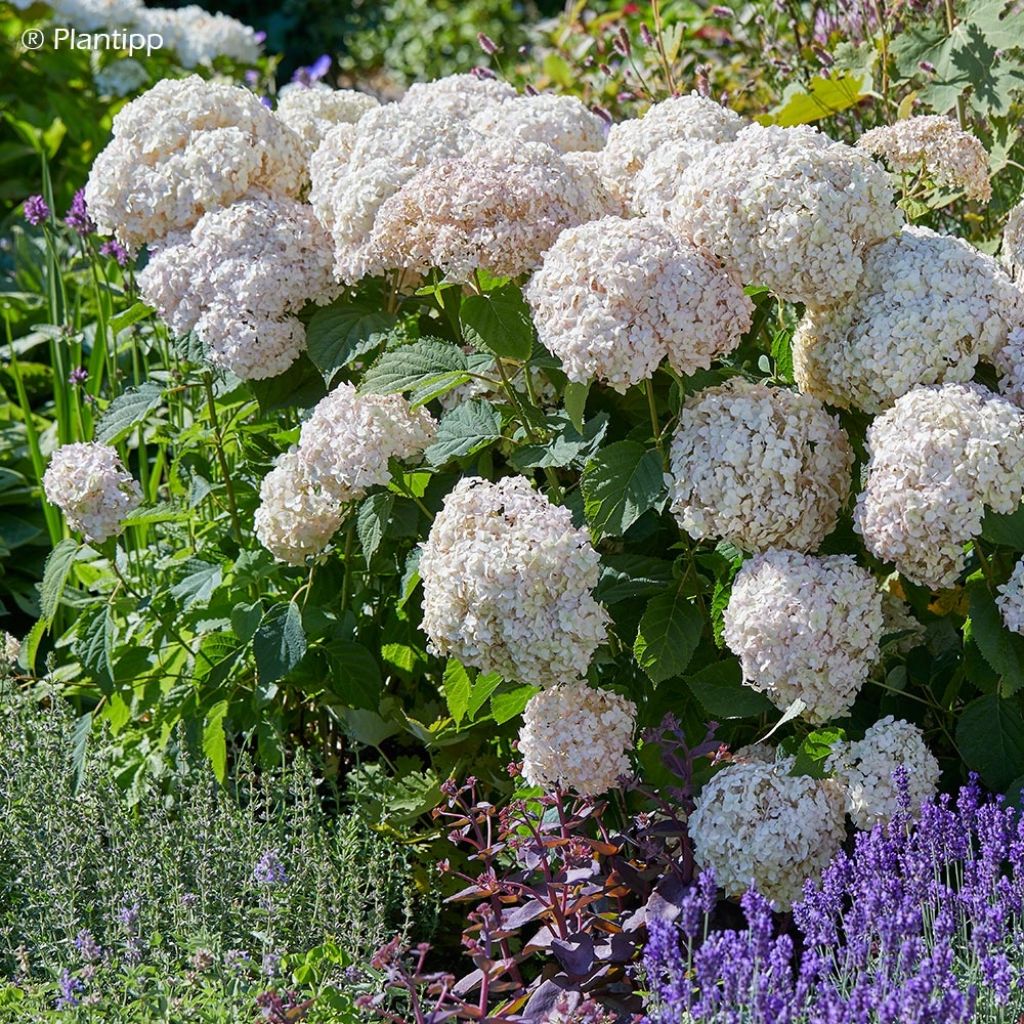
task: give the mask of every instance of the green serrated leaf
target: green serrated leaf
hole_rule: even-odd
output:
[[[224,725],[224,720],[227,713],[228,703],[225,699],[214,704],[206,714],[202,737],[202,748],[218,781],[223,785],[226,775],[227,747]]]
[[[80,546],[74,539],[66,538],[58,543],[48,556],[44,568],[42,581],[39,586],[41,618],[48,624],[52,623],[53,619],[60,604],[64,589]]]
[[[365,559],[369,563],[380,546],[385,535],[389,521],[393,513],[396,497],[392,492],[382,492],[370,496],[363,501],[359,507],[356,520],[356,529]]]
[[[83,618],[79,630],[79,636],[74,648],[76,656],[104,690],[110,688],[113,677],[113,662],[112,655],[114,635],[114,625],[109,605],[104,604],[91,615]]]
[[[117,444],[130,434],[149,414],[161,404],[163,393],[163,388],[153,382],[146,382],[135,388],[131,388],[115,398],[103,413],[96,428],[95,437],[98,442],[109,444]]]
[[[456,345],[433,338],[424,338],[385,353],[367,372],[360,387],[363,393],[383,394],[408,392],[412,405],[420,405],[437,398],[470,379],[466,355]]]
[[[662,464],[659,454],[634,441],[619,441],[603,449],[588,463],[581,481],[586,519],[595,532],[601,535],[620,536],[647,511],[659,507],[666,495]]]
[[[478,347],[484,347],[500,358],[523,361],[530,357],[533,344],[533,329],[530,311],[519,288],[511,283],[481,295],[471,295],[463,299],[460,309],[460,316],[466,341]]]
[[[966,707],[961,715],[956,728],[957,745],[968,767],[978,771],[986,785],[997,791],[1002,791],[1024,772],[1024,719],[1017,701],[1004,699],[992,694],[977,698]]]
[[[334,640],[326,648],[330,658],[332,671],[332,692],[350,707],[375,711],[379,708],[383,684],[379,666],[371,651],[363,645],[354,641]]]
[[[563,395],[563,402],[566,413],[577,432],[582,434],[585,414],[585,409],[590,389],[590,383],[581,383],[569,381],[566,385]]]
[[[468,711],[472,684],[468,671],[461,663],[454,659],[449,659],[446,664],[444,672],[443,683],[445,697],[449,713],[458,726],[460,726]]]
[[[457,406],[442,417],[433,443],[425,450],[424,457],[430,465],[441,466],[454,459],[468,456],[477,452],[501,438],[501,416],[490,403],[483,400],[471,400]]]
[[[985,660],[1002,679],[1004,694],[1008,696],[1024,687],[1024,638],[1006,629],[995,601],[984,582],[977,581],[969,585],[970,636],[976,644]]]
[[[981,535],[983,540],[1006,547],[1019,552],[1024,552],[1024,504],[1014,512],[1003,515],[988,510],[983,521]]]
[[[491,718],[498,724],[502,724],[522,713],[530,699],[539,690],[536,686],[523,685],[509,691],[492,695],[490,705]]]
[[[268,619],[257,630],[253,638],[253,646],[257,676],[263,686],[270,687],[290,672],[301,660],[306,651],[306,640],[300,610],[293,600],[286,605],[268,613]]]
[[[213,594],[222,581],[223,571],[220,565],[203,561],[199,559],[189,559],[184,563],[185,573],[179,581],[170,588],[171,595],[182,603],[183,608],[188,609],[195,605],[208,603]]]
[[[321,373],[326,383],[330,384],[337,372],[380,345],[386,333],[396,325],[397,317],[382,311],[370,302],[351,302],[339,300],[331,304],[317,309],[306,328],[307,355]]]
[[[137,301],[129,308],[111,317],[108,323],[109,329],[115,336],[123,330],[151,315],[154,311],[150,306],[143,302]]]
[[[707,712],[720,720],[755,717],[774,710],[774,706],[763,694],[744,685],[740,663],[733,658],[715,663],[687,677],[686,682],[688,687]]]
[[[641,619],[633,650],[637,662],[655,684],[683,673],[699,643],[703,631],[704,619],[701,613],[688,598],[681,587],[673,586],[650,600]]]
[[[258,402],[260,409],[264,414],[284,409],[310,408],[326,395],[326,388],[320,372],[306,355],[302,353],[287,370],[275,377],[262,380],[250,380],[245,383]]]

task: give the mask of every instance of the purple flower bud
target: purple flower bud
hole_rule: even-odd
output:
[[[642,23],[640,27],[640,33],[643,44],[649,47],[655,45],[655,38],[646,24],[647,23]]]
[[[533,85],[527,84],[524,91],[526,95],[531,96],[535,96],[540,95],[538,91]]]
[[[84,195],[84,189],[80,189],[75,193],[70,207],[64,219],[66,225],[70,227],[80,235],[84,236],[93,233],[97,227],[89,215]]]
[[[605,108],[599,105],[595,105],[591,107],[592,112],[602,119],[609,125],[613,124],[614,119],[609,111]]]
[[[84,383],[88,380],[89,374],[87,369],[83,367],[77,367],[71,371],[68,377],[68,383],[73,386]],[[89,933],[87,931],[80,933],[79,938]],[[76,938],[76,946],[78,941]]]
[[[260,76],[259,72],[255,70],[247,70],[244,74],[244,80],[250,87],[254,87],[259,82]]]
[[[257,43],[261,45],[266,41],[267,35],[265,31],[260,30],[254,34],[254,38]]]
[[[478,79],[488,79],[495,80],[498,78],[492,70],[479,66],[477,66],[471,69],[471,73]]]
[[[23,206],[23,210],[24,216],[27,222],[32,225],[38,225],[47,219],[50,214],[49,208],[41,195],[34,195],[26,199]]]
[[[130,259],[127,249],[116,240],[112,239],[103,243],[100,247],[99,251],[101,255],[115,259],[119,266],[124,267],[129,263]]]
[[[920,61],[918,65],[920,70],[928,74],[933,74],[937,71],[935,65],[927,61]]]
[[[716,5],[711,8],[712,14],[717,17],[720,18],[730,19],[734,17],[734,11],[730,8],[723,5]]]
[[[631,53],[631,42],[625,26],[621,26],[616,34],[613,44],[614,49],[624,57],[629,57]]]
[[[253,876],[258,883],[269,886],[283,884],[289,881],[283,864],[275,851],[267,850],[261,856],[254,867]]]
[[[496,43],[485,33],[479,32],[477,36],[477,42],[483,52],[489,56],[496,54],[500,49]]]

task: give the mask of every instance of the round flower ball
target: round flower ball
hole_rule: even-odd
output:
[[[441,269],[449,280],[466,281],[480,268],[497,275],[515,277],[537,266],[542,253],[568,228],[603,215],[604,199],[594,191],[594,184],[575,173],[554,149],[542,143],[492,139],[462,157],[431,163],[382,204],[377,215],[371,242],[380,265],[423,272],[433,267]]]
[[[309,86],[293,83],[281,89],[275,115],[295,132],[301,141],[307,158],[313,154],[329,130],[339,124],[354,124],[366,113],[379,106],[379,101],[368,94],[354,90],[340,89],[336,90],[319,84]]]
[[[1024,200],[1009,211],[1002,238],[1000,255],[1002,263],[1018,285],[1024,285]]]
[[[857,288],[867,247],[900,231],[903,217],[894,204],[889,176],[866,152],[835,142],[809,125],[791,128],[753,125],[744,128],[733,141],[690,165],[681,176],[669,218],[674,230],[738,268],[745,283],[768,286],[783,300],[824,305]]]
[[[300,430],[296,466],[310,486],[317,488],[324,497],[338,504],[360,498],[372,487],[387,484],[391,479],[389,459],[407,459],[422,452],[433,441],[437,423],[424,408],[413,409],[402,395],[358,394],[352,384],[342,383],[317,403]]]
[[[738,281],[711,256],[675,238],[664,226],[652,220],[606,217],[564,231],[544,255],[541,269],[534,274],[525,293],[533,312],[539,340],[561,360],[569,380],[584,383],[596,377],[620,392],[650,377],[665,358],[679,374],[690,375],[733,350],[751,323],[753,304]]]
[[[47,500],[63,512],[71,528],[82,532],[88,541],[101,543],[121,532],[123,519],[142,503],[140,486],[125,469],[116,450],[109,445],[93,442],[65,444],[54,452],[42,481]]]
[[[993,258],[980,252],[964,240],[909,226],[903,232],[872,247],[865,256],[863,275],[856,292],[829,307],[809,307],[792,340],[795,379],[800,389],[834,405],[878,414],[917,385],[971,381],[979,358],[1005,345],[1010,328],[1024,321],[1024,297]]]
[[[900,765],[906,769],[908,808],[912,813],[919,810],[921,803],[936,795],[940,773],[938,762],[927,747],[920,729],[913,724],[887,716],[870,727],[860,741],[836,744],[826,763],[826,768],[844,788],[847,812],[858,829],[869,830],[876,825],[887,823],[900,809],[900,791],[894,773]]]
[[[85,200],[101,234],[113,233],[129,248],[157,241],[172,231],[193,227],[207,211],[228,205],[251,193],[296,198],[306,185],[305,157],[300,139],[247,89],[216,82],[208,82],[195,75],[182,79],[164,79],[116,113],[112,127],[113,139],[95,159],[85,189]]]
[[[484,139],[455,114],[434,111],[427,116],[424,112],[401,104],[388,104],[367,112],[354,124],[340,124],[329,130],[308,163],[311,182],[309,199],[318,219],[334,240],[335,277],[348,284],[395,267],[384,263],[372,235],[381,206],[421,170],[438,160],[456,158]]]
[[[897,400],[892,408],[874,420],[867,433],[868,460],[863,491],[857,500],[853,524],[869,551],[882,561],[891,562],[909,580],[927,588],[953,587],[965,565],[964,545],[979,534],[986,507],[1005,515],[1017,509],[1024,491],[1024,415],[1008,401],[975,384],[949,384],[915,389]]]
[[[733,141],[747,123],[742,117],[714,101],[694,94],[674,97],[652,105],[642,117],[627,120],[611,126],[605,147],[601,152],[603,173],[618,197],[627,207],[632,207],[638,175],[642,172],[649,158],[661,147],[669,143],[675,143],[674,158],[680,168],[708,151],[708,146]]]
[[[576,97],[542,93],[537,95],[518,96],[505,102],[488,106],[469,121],[471,127],[489,137],[502,138],[517,142],[537,142],[546,144],[560,153],[600,150],[605,145],[606,126],[604,121],[590,110]]]
[[[661,145],[650,154],[632,181],[633,190],[631,208],[636,215],[652,217],[663,220],[668,218],[679,187],[679,180],[686,169],[691,164],[712,154],[719,143],[708,140],[672,140]]]
[[[728,541],[745,551],[760,552],[772,547],[786,547],[800,551],[814,550],[832,530],[849,491],[854,454],[844,430],[816,398],[796,392],[738,378],[696,393],[685,401],[672,442],[668,480],[673,512],[681,527],[697,541],[711,536]]]
[[[305,347],[305,330],[295,314],[308,302],[327,304],[340,292],[333,278],[329,239],[309,206],[292,199],[254,198],[205,214],[189,234],[173,233],[154,253],[139,277],[141,293],[179,336],[194,329],[206,346],[211,363],[246,380],[272,378],[286,370]]]
[[[1005,342],[994,354],[992,362],[1000,376],[999,385],[1000,393],[1020,408],[1024,410],[1024,325],[1009,331]]]
[[[1015,566],[1009,580],[998,588],[997,605],[1000,611],[1004,624],[1008,630],[1024,635],[1024,558],[1021,558]]]
[[[296,450],[281,455],[274,468],[263,478],[260,487],[260,504],[255,513],[254,525],[257,538],[278,560],[291,565],[303,565],[308,557],[321,554],[342,523],[343,512],[340,504],[324,496],[316,487],[312,486],[303,470]]]
[[[515,476],[492,483],[477,477],[463,478],[447,496],[422,548],[419,570],[423,585],[423,617],[421,627],[429,638],[431,650],[442,657],[452,657],[483,672],[497,672],[506,679],[542,686],[554,686],[580,679],[586,673],[596,649],[605,640],[608,614],[592,595],[600,574],[600,559],[585,530],[574,527],[570,510],[553,504],[524,478]]]
[[[630,775],[630,753],[637,709],[631,701],[613,692],[590,688],[585,682],[572,682],[542,690],[533,696],[526,706],[519,735],[519,750],[523,757],[523,775],[529,784],[549,789],[556,786],[586,797],[596,796],[617,786],[619,777]]]
[[[688,824],[698,866],[713,869],[717,883],[730,898],[742,895],[751,885],[785,912],[800,898],[805,880],[816,879],[839,849],[846,835],[843,794],[833,781],[788,775],[795,760],[789,757],[770,763],[755,761],[731,764],[718,772],[703,786]]]
[[[816,725],[847,713],[878,658],[883,625],[882,598],[870,573],[856,565],[852,555],[817,556],[786,550],[770,550],[746,562],[737,574],[724,616],[724,637],[727,645],[740,658],[745,684],[766,694],[778,708],[785,709],[798,699],[805,705],[800,715]]]
[[[462,73],[443,77],[434,81],[411,84],[397,105],[420,119],[429,121],[434,116],[452,117],[467,121],[493,107],[516,99],[518,94],[512,86],[494,78],[471,73]]]

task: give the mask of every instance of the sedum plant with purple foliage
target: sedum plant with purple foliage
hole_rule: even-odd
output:
[[[852,852],[839,852],[819,881],[806,883],[803,899],[777,924],[770,904],[753,889],[741,899],[747,929],[714,929],[714,875],[704,871],[673,914],[649,923],[650,937],[643,960],[648,986],[647,1024],[869,1024],[893,1021],[936,1024],[1017,1022],[1024,1009],[1020,950],[1024,935],[1024,815],[1002,798],[984,795],[973,777],[955,799],[947,795],[924,802],[916,819],[909,814],[905,777],[896,776],[904,791],[903,807],[889,823],[858,834]]]

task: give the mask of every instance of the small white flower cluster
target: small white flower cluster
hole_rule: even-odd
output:
[[[355,386],[343,382],[318,403],[301,429],[297,453],[298,463],[308,483],[330,500],[341,503],[359,498],[372,487],[390,482],[389,459],[407,459],[423,451],[433,439],[437,424],[425,408],[413,409],[402,395],[395,394],[385,395],[357,394]]]
[[[881,632],[883,637],[895,634],[906,634],[895,642],[895,650],[902,654],[906,654],[915,647],[924,642],[927,637],[927,628],[914,616],[910,604],[895,595],[885,592],[882,597],[883,626]]]
[[[814,550],[835,526],[837,516],[848,495],[854,455],[848,439],[837,420],[812,396],[735,378],[721,386],[708,388],[689,397],[683,406],[671,447],[670,472],[666,480],[672,497],[672,510],[681,526],[694,538],[716,537],[730,541],[743,550],[755,552],[782,546],[801,551]]]
[[[793,338],[794,377],[801,389],[831,404],[878,413],[917,385],[971,381],[979,358],[988,356],[1006,344],[1009,329],[1024,320],[1024,297],[994,259],[976,250],[967,241],[913,226],[873,247],[865,255],[863,276],[856,291],[831,307],[809,308]]]
[[[894,172],[915,175],[923,173],[935,184],[946,188],[962,190],[967,198],[986,202],[992,197],[988,169],[988,156],[981,142],[973,135],[963,130],[949,116],[925,115],[912,117],[870,130],[858,140],[857,146],[883,159]]]
[[[702,788],[688,823],[698,865],[714,870],[716,881],[728,897],[741,896],[753,883],[760,893],[786,911],[800,896],[805,879],[818,877],[840,847],[846,835],[843,793],[833,781],[790,775],[794,758],[782,758],[769,764],[758,760],[734,763],[717,772]]]
[[[22,644],[20,640],[6,631],[2,635],[2,647],[0,647],[0,674],[7,675],[11,674],[17,666],[21,651]]]
[[[717,147],[702,159],[690,164],[680,177],[669,217],[672,228],[736,267],[746,283],[769,286],[780,298],[823,305],[853,290],[860,279],[866,247],[899,231],[903,217],[894,204],[889,175],[863,151],[835,142],[811,127],[780,128],[752,125],[743,129],[733,142]]]
[[[418,569],[423,583],[423,628],[435,653],[456,658],[466,665],[529,684],[549,686],[575,681],[585,674],[595,651],[606,637],[607,612],[591,595],[600,575],[600,560],[585,530],[574,528],[569,509],[554,505],[524,478],[516,476],[493,483],[474,477],[463,478],[446,498],[423,547]]]
[[[777,548],[755,557],[743,565],[734,581],[731,597],[724,614],[724,638],[729,648],[740,657],[745,684],[765,693],[779,709],[787,709],[797,698],[803,702],[802,716],[813,723],[822,723],[848,712],[878,658],[883,625],[882,598],[869,571],[858,566],[851,555],[815,556]]]
[[[91,33],[104,28],[114,28],[133,25],[143,9],[142,0],[47,0],[53,12],[55,20],[68,25],[81,32]]]
[[[225,206],[253,192],[280,197],[297,197],[307,179],[302,148],[299,138],[246,89],[204,80],[194,75],[184,79],[164,79],[118,112],[113,121],[113,139],[94,161],[84,193],[89,211],[101,233],[114,233],[128,247],[151,243],[174,231],[193,227],[205,212]]]
[[[309,87],[299,83],[291,83],[280,90],[275,114],[300,138],[307,158],[314,153],[330,129],[340,124],[354,124],[365,114],[380,105],[378,99],[357,90],[333,89],[319,82]]]
[[[934,796],[937,791],[940,772],[938,762],[928,748],[919,727],[905,721],[886,716],[867,729],[861,741],[836,743],[826,763],[826,770],[834,774],[845,794],[845,808],[857,828],[865,831],[890,820],[900,808],[900,795],[893,773],[901,765],[907,769],[907,783],[910,812],[918,810],[922,802]]]
[[[1018,285],[1024,285],[1024,202],[1021,202],[1010,211],[1004,228],[1001,245],[1001,260]]]
[[[874,420],[866,435],[869,453],[864,490],[858,497],[854,515],[854,529],[861,534],[868,550],[881,560],[893,563],[908,579],[925,587],[940,588],[953,586],[965,564],[964,545],[979,533],[986,506],[1004,515],[1016,509],[1024,491],[1024,415],[1009,402],[974,384],[949,384],[915,389],[896,401],[892,408]]]
[[[706,140],[669,141],[658,147],[645,161],[642,168],[633,179],[633,193],[631,207],[632,213],[667,220],[677,193],[679,180],[683,172],[689,165],[710,155],[719,143]]]
[[[96,72],[94,76],[94,84],[98,94],[116,97],[122,97],[134,92],[149,81],[149,74],[141,63],[133,58],[117,59]]]
[[[590,111],[577,97],[543,94],[518,96],[506,102],[491,104],[471,119],[470,126],[485,136],[506,139],[516,142],[541,142],[561,153],[601,150],[605,143],[605,122]]]
[[[447,76],[430,82],[413,83],[398,103],[401,107],[421,118],[439,115],[467,121],[492,107],[515,99],[518,95],[513,87],[506,83],[498,80],[467,73]]]
[[[47,499],[64,513],[70,527],[83,533],[88,541],[100,543],[121,532],[123,518],[140,505],[142,498],[139,485],[125,469],[116,450],[109,445],[92,442],[65,444],[55,451],[42,481]]]
[[[534,695],[526,706],[519,735],[519,749],[523,757],[523,774],[529,785],[562,788],[586,797],[596,796],[617,786],[619,777],[629,775],[636,709],[631,701],[613,692],[591,688],[584,682],[571,682],[545,689]]]
[[[1002,394],[1020,408],[1024,409],[1024,327],[1016,327],[1008,332],[1006,341],[995,353],[992,361],[1000,376],[999,387]]]
[[[180,8],[140,8],[134,20],[134,28],[144,33],[161,35],[164,48],[173,50],[182,66],[190,69],[200,65],[208,65],[218,57],[223,56],[242,63],[251,64],[258,60],[262,51],[261,37],[251,27],[232,17],[219,13],[211,13],[194,3]]]
[[[339,289],[333,279],[329,239],[309,206],[291,199],[245,199],[225,208],[206,213],[189,234],[173,232],[154,254],[138,278],[142,294],[179,335],[194,329],[207,347],[210,362],[247,380],[271,378],[285,371],[305,347],[305,332],[296,314],[308,300],[322,305],[337,296]]]
[[[310,484],[300,465],[297,452],[290,451],[279,458],[273,470],[263,478],[260,488],[260,504],[254,516],[255,533],[259,541],[278,559],[292,565],[302,565],[307,557],[322,552],[342,523],[343,511],[340,503],[332,501]]]
[[[747,123],[743,118],[717,103],[695,94],[674,97],[653,105],[641,118],[627,120],[613,125],[609,130],[607,142],[601,153],[601,164],[603,175],[619,199],[629,208],[633,205],[638,177],[648,161],[663,146],[672,146],[672,156],[659,158],[663,174],[667,174],[666,165],[671,161],[677,169],[677,177],[694,158],[705,155],[709,146],[733,141]]]
[[[665,358],[678,373],[688,376],[735,349],[751,322],[753,306],[740,283],[711,256],[677,239],[661,224],[652,220],[607,217],[564,231],[543,257],[543,264],[526,289],[540,341],[560,359],[570,380],[583,383],[596,377],[620,392],[650,377]]]
[[[595,182],[581,179],[555,150],[542,143],[491,139],[460,158],[438,160],[420,171],[379,207],[370,244],[382,266],[423,272],[434,266],[442,270],[449,280],[466,281],[478,268],[512,278],[537,266],[541,255],[566,229],[600,216],[607,202],[595,190]]]
[[[320,221],[334,239],[335,276],[348,284],[390,268],[379,257],[373,239],[375,223],[382,204],[420,171],[439,159],[457,158],[484,138],[469,128],[458,115],[433,111],[428,118],[422,110],[401,103],[382,106],[366,113],[355,125],[343,124],[330,129],[308,163],[312,185],[309,199]]]
[[[1017,562],[1009,579],[998,588],[997,604],[1006,628],[1014,632],[1024,635],[1024,557]]]

